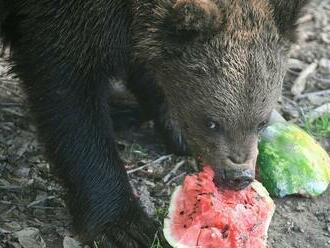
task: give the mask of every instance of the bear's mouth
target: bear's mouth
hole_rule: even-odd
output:
[[[200,171],[206,166],[211,168],[214,172],[214,182],[216,186],[220,189],[232,190],[237,191],[245,189],[247,187],[254,181],[256,173],[256,159],[254,158],[247,161],[247,163],[238,165],[236,164],[228,163],[228,161],[221,161],[216,165],[210,163],[201,156],[197,156],[196,160],[198,163]]]

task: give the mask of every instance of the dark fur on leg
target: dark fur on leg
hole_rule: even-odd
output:
[[[139,248],[148,247],[151,243],[156,229],[151,221],[142,211],[131,190],[125,169],[117,151],[108,101],[108,77],[124,74],[127,66],[127,50],[128,44],[127,35],[130,19],[129,8],[125,1],[56,1],[32,1],[16,0],[11,2],[13,11],[2,25],[11,45],[11,59],[14,71],[23,82],[39,132],[40,139],[45,145],[47,156],[54,169],[63,181],[69,192],[68,203],[69,209],[73,217],[74,227],[82,239],[87,242],[103,233],[108,234],[110,239],[115,237],[111,230],[127,234],[133,241],[121,244],[120,248],[130,247],[135,242]],[[134,222],[144,220],[144,226]],[[10,18],[16,22],[9,22]],[[133,226],[140,226],[136,230]],[[115,36],[116,40],[110,38]]]

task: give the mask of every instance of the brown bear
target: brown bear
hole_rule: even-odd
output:
[[[190,154],[213,166],[218,185],[234,189],[244,188],[253,180],[257,148],[258,133],[266,124],[280,94],[289,45],[295,40],[295,22],[307,0],[76,0],[0,0],[0,31],[3,44],[10,47],[10,59],[13,71],[23,82],[39,132],[40,139],[45,145],[47,157],[65,184],[70,194],[68,205],[74,221],[74,226],[84,241],[90,241],[100,234],[106,234],[110,247],[149,247],[156,233],[157,225],[145,215],[132,193],[124,167],[117,151],[113,128],[114,120],[110,116],[111,107],[108,103],[109,92],[108,81],[122,79],[153,119],[172,149],[180,154]]]

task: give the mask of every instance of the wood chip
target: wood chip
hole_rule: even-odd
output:
[[[181,160],[183,161],[178,162],[172,170],[163,178],[163,182],[166,183],[170,180],[170,178],[174,176],[182,165],[184,165],[186,161],[185,160]]]
[[[166,160],[170,159],[173,155],[164,155],[166,156],[161,156],[161,157],[151,162],[137,168],[130,170],[127,171],[127,174],[131,174],[138,171],[142,170],[147,167],[155,164],[158,164]]]
[[[305,90],[308,76],[312,74],[316,69],[318,65],[315,61],[314,63],[311,64],[304,69],[294,83],[292,88],[291,91],[292,94],[297,97],[297,96],[301,95],[304,90]]]

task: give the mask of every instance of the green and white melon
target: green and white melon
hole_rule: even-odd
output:
[[[316,141],[316,140],[296,125],[286,122],[276,122],[271,125],[262,133],[259,144],[259,152],[258,163],[260,180],[272,196],[283,197],[288,195],[297,194],[307,196],[317,196],[326,191],[330,181],[330,159],[327,153]]]

